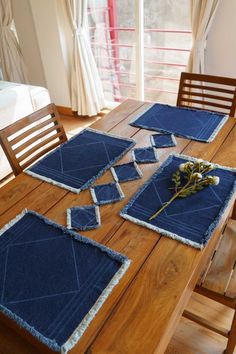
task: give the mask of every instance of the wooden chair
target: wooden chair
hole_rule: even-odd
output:
[[[228,338],[227,346],[224,354],[233,354],[236,343],[236,219],[229,219],[219,243],[206,269],[203,273],[194,291],[206,297],[216,301],[233,309],[234,313],[232,324],[230,330],[227,330],[211,323],[199,316],[188,311],[184,311],[183,316],[217,333],[227,338]]]
[[[232,117],[235,115],[236,105],[236,79],[224,77],[207,75],[193,73],[183,72],[181,74],[178,94],[177,101],[177,106],[194,108],[195,109],[202,109],[217,112],[223,113],[227,114]]]
[[[62,125],[55,105],[54,104],[50,104],[45,107],[21,119],[5,128],[0,131],[0,142],[15,175],[19,174],[27,167],[39,158],[59,145],[67,140],[66,134]]]

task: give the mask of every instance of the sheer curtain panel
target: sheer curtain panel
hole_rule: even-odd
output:
[[[85,115],[90,116],[97,115],[105,105],[102,84],[99,75],[95,60],[93,56],[88,33],[87,18],[87,0],[66,0],[69,17],[73,33],[73,56],[71,78],[71,92],[72,110],[77,112],[78,115]]]
[[[0,64],[4,80],[9,81],[20,83],[28,83],[29,81],[27,76],[26,69],[20,47],[15,34],[12,28],[13,21],[11,5],[11,0],[0,0]]]
[[[213,20],[220,0],[191,0],[191,20],[193,41],[193,45],[191,50],[188,64],[187,71],[191,72],[200,73],[204,74],[205,64],[205,52],[207,41],[207,37]]]

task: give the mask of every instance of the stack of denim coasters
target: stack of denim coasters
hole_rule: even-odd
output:
[[[103,205],[116,202],[119,201],[124,198],[124,195],[119,184],[120,183],[114,182],[111,183],[103,184],[93,186],[90,190],[93,201],[96,205]]]
[[[130,262],[126,257],[88,238],[82,236],[32,211],[25,211],[9,222],[0,232],[0,311],[27,331],[38,340],[54,351],[66,354],[75,346],[105,301],[126,271],[129,266]]]
[[[98,206],[90,205],[88,206],[77,206],[70,208],[67,209],[67,227],[70,229],[76,229],[85,231],[97,228],[102,225],[101,224],[99,208]]]

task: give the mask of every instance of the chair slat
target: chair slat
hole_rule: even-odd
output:
[[[232,270],[235,264],[236,256],[236,220],[230,219],[225,229],[223,237],[212,261],[211,265],[209,269],[202,285],[203,287],[220,294],[225,294],[226,289],[230,279],[232,275]]]
[[[39,121],[39,115],[41,119],[49,115],[53,115],[54,116],[57,112],[56,107],[54,104],[50,104],[45,107],[41,108],[40,110],[36,111],[25,117],[4,128],[4,131],[7,136],[10,136],[18,132],[22,129],[33,123]]]
[[[22,168],[23,170],[33,163],[33,162],[42,156],[42,153],[43,151],[43,154],[46,154],[55,148],[61,145],[61,141],[58,140],[58,141],[42,150],[42,152],[40,151],[39,153],[35,154],[32,158],[27,161],[27,163],[23,163],[22,166]]]
[[[35,136],[31,138],[24,143],[19,146],[15,149],[14,148],[14,152],[16,155],[18,154],[26,148],[30,146],[32,144],[40,139],[41,139],[57,129],[62,127],[62,125],[60,124],[56,125],[55,125],[41,132]]]
[[[226,296],[231,298],[236,299],[236,267],[235,267],[232,273],[232,275],[228,286],[226,292]]]
[[[192,90],[190,95],[189,91],[184,91],[183,89],[182,94],[182,95],[193,96],[197,96],[205,98],[208,98],[216,100],[223,101],[232,102],[232,98],[226,97],[222,98],[222,97],[217,95],[207,94],[200,92],[193,92]],[[202,90],[205,91],[205,88]],[[183,98],[182,98],[183,100],[185,99]]]
[[[55,105],[50,103],[49,105],[21,119],[0,131],[0,142],[3,149],[15,175],[19,174],[27,167],[46,153],[67,140],[67,138]],[[51,127],[46,128],[51,123],[55,124]],[[44,127],[46,127],[42,132],[37,132]],[[20,152],[22,152],[26,150],[22,155],[18,156]],[[15,144],[20,144],[15,149],[14,148]],[[12,136],[18,133],[18,135],[13,137]],[[41,120],[47,118],[44,122]],[[19,132],[24,129],[23,133]]]
[[[229,110],[230,108],[230,106],[225,105],[214,102],[206,101],[205,100],[203,101],[195,99],[187,98],[182,98],[182,102],[187,102],[191,103],[191,102],[199,104],[206,106],[211,106]],[[190,95],[191,97],[191,92]]]
[[[187,83],[184,82],[183,85],[183,89],[184,87],[201,90],[204,88],[204,90],[218,92],[234,95],[234,90],[225,89],[220,87],[207,86],[203,85],[205,86],[195,84]]]
[[[54,117],[52,117],[46,120],[41,123],[40,123],[35,126],[34,126],[23,133],[19,135],[17,135],[14,139],[10,139],[10,143],[12,147],[13,146],[18,143],[22,140],[26,138],[30,135],[34,133],[48,125],[52,123],[57,122],[56,118]]]
[[[23,161],[35,152],[46,145],[47,144],[53,141],[58,138],[62,137],[62,132],[55,134],[44,140],[39,143],[40,144],[35,145],[31,148],[25,152],[25,153],[18,157],[18,161],[21,162]]]
[[[226,114],[233,116],[235,115],[236,105],[236,79],[216,76],[182,72],[180,79],[178,95],[177,100],[177,106],[184,107],[196,108],[196,104],[199,105],[198,109],[200,109],[222,113],[222,109],[224,109]],[[217,92],[217,95],[216,95],[211,92]],[[217,108],[213,111],[212,107]]]
[[[236,79],[234,78],[225,77],[210,75],[194,73],[183,73],[188,75],[185,75],[184,80],[198,81],[203,82],[207,82],[214,83],[222,85],[231,86],[236,86]]]

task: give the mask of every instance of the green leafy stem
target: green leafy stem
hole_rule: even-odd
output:
[[[205,175],[209,172],[216,168],[211,164],[197,159],[195,163],[189,162],[180,165],[178,170],[172,175],[172,180],[175,186],[170,188],[176,192],[169,201],[163,204],[161,208],[149,218],[150,221],[157,217],[163,210],[167,207],[177,198],[185,198],[194,194],[195,194],[206,187],[210,185],[217,185],[219,182],[219,177],[215,176]],[[183,177],[188,181],[182,186],[181,179],[181,172],[183,172]]]

